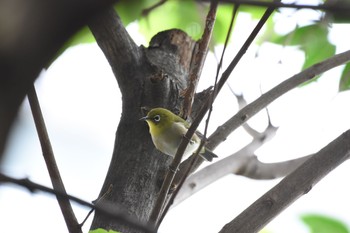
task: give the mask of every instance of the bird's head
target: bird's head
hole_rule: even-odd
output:
[[[170,111],[166,109],[162,108],[154,108],[148,112],[147,116],[141,118],[140,120],[145,120],[148,124],[152,133],[157,134],[171,127],[172,123],[174,123],[176,115],[174,114]]]

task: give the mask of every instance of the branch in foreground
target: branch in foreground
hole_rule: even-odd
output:
[[[35,89],[34,85],[32,85],[28,93],[28,98],[34,121],[41,146],[42,151],[43,155],[50,177],[50,179],[54,189],[63,193],[63,194],[67,194],[55,159],[53,151],[48,134],[38,99]],[[56,197],[69,232],[74,233],[72,232],[80,233],[82,232],[72,208],[68,198],[57,196]]]
[[[31,192],[34,192],[38,190],[58,196],[63,198],[67,198],[83,206],[95,209],[95,211],[98,211],[106,216],[129,225],[135,228],[135,229],[139,229],[147,233],[154,233],[154,231],[147,225],[130,216],[127,211],[123,209],[123,207],[111,203],[99,204],[95,205],[73,196],[68,194],[63,193],[57,190],[54,190],[50,188],[33,182],[28,179],[18,179],[10,177],[0,172],[0,183],[5,182],[16,184],[26,188]]]
[[[176,187],[175,191],[168,195],[165,201],[165,206],[162,214],[160,218],[159,222],[161,222],[172,205],[173,205],[174,201],[186,180],[189,175],[193,172],[192,169],[197,162],[198,164],[199,157],[198,155],[200,150],[202,149],[206,142],[206,137],[209,123],[212,110],[212,105],[216,95],[217,88],[217,84],[220,68],[221,70],[223,60],[227,46],[231,33],[233,25],[234,20],[237,14],[239,6],[238,5],[233,8],[233,10],[230,24],[229,26],[220,60],[218,64],[214,84],[213,92],[206,99],[206,105],[210,106],[205,124],[205,128],[202,141],[197,149],[196,153],[192,157],[186,170],[182,172],[183,176],[181,177],[179,181],[173,183],[173,187]],[[207,18],[212,18],[210,12],[216,9],[217,5],[217,2],[212,2]],[[210,25],[206,28],[209,28],[213,26],[213,20],[207,20],[207,26],[209,21]],[[209,33],[204,33],[202,40],[203,40],[204,35]],[[196,116],[199,114],[194,114],[192,115]],[[203,44],[203,41],[200,42]],[[198,105],[201,106],[203,105]]]
[[[350,157],[350,130],[348,130],[313,156],[269,191],[256,201],[249,207],[229,223],[224,226],[220,233],[226,233],[233,232],[237,233],[258,232],[277,215],[300,197],[310,191],[313,186],[330,172]]]
[[[233,70],[241,59],[264,25],[273,12],[275,8],[268,8],[257,24],[240,49],[225,71],[222,73],[221,77],[216,86],[217,88],[203,105],[198,113],[196,118],[195,118],[185,136],[190,139],[198,127],[204,116],[209,109],[211,104],[213,103],[216,97],[219,93],[221,89],[228,79]],[[187,171],[189,166],[191,168],[191,172],[195,171],[202,163],[203,159],[199,158],[193,166],[192,164],[192,156],[189,158],[180,165],[180,169],[174,178],[174,183],[175,185],[179,183],[184,175]],[[178,149],[184,151],[187,145],[186,141],[182,140]],[[210,144],[207,144],[206,147],[212,151],[215,147],[210,147]],[[210,138],[208,140],[210,143]]]

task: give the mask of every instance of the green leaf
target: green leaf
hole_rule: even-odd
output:
[[[304,53],[305,60],[302,69],[305,69],[334,55],[336,50],[335,46],[329,42],[328,37],[329,30],[327,25],[321,23],[318,23],[296,28],[294,31],[282,36],[275,35],[270,37],[271,42],[279,44],[286,46],[296,46],[300,48]],[[321,76],[318,76],[305,84],[307,84],[318,79]]]
[[[104,229],[100,228],[97,229],[91,230],[90,229],[89,233],[119,233],[121,232],[110,230],[108,231]]]
[[[345,66],[345,67],[342,73],[339,85],[339,92],[342,91],[350,90],[350,63],[347,63]]]
[[[307,214],[309,215],[304,215],[300,217],[304,224],[305,224],[309,227],[310,231],[310,233],[349,233],[349,230],[345,224],[338,220],[329,217],[316,214]]]
[[[328,41],[328,33],[329,31],[327,26],[320,23],[316,23],[318,24],[314,24],[302,27],[299,27],[295,30],[283,36],[272,38],[274,39],[272,42],[284,45],[295,46],[299,46],[301,50],[303,50],[305,54],[305,61],[303,67],[303,69],[307,68],[321,61],[334,55],[335,53],[335,46]]]

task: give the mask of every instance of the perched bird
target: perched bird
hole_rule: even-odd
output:
[[[162,108],[154,108],[148,112],[147,116],[141,118],[140,120],[145,120],[148,124],[153,143],[158,150],[170,156],[174,157],[180,144],[182,139],[190,126],[185,120],[166,109]],[[195,133],[192,137],[184,153],[183,158],[187,158],[197,150],[200,144],[201,140],[199,136],[199,133]],[[214,153],[207,149],[208,148],[203,147],[199,153],[204,159],[208,161],[212,161],[214,157],[218,157]]]

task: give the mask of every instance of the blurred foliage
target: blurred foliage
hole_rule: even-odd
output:
[[[347,64],[346,64],[344,69],[342,73],[339,85],[339,91],[343,91],[350,90],[350,63],[349,63]]]
[[[347,226],[342,222],[336,219],[326,216],[318,214],[307,214],[302,216],[301,215],[301,219],[304,224],[310,229],[310,233],[350,233],[350,232]]]
[[[114,6],[125,26],[133,22],[137,22],[141,33],[145,38],[147,42],[160,31],[176,28],[184,31],[194,39],[198,40],[203,33],[206,15],[209,8],[209,3],[199,2],[192,0],[121,0]],[[272,16],[265,25],[265,32],[257,42],[260,44],[266,41],[278,44],[282,46],[293,46],[303,51],[305,56],[305,60],[302,69],[307,68],[317,63],[334,55],[337,47],[331,43],[328,38],[329,30],[329,23],[330,18],[337,20],[341,18],[341,14],[337,16],[328,14],[320,14],[320,19],[312,22],[308,25],[298,26],[287,34],[281,35],[275,32],[274,21]],[[212,39],[213,43],[211,46],[224,43],[233,12],[233,5],[221,3],[218,8],[216,20]],[[82,43],[90,43],[95,41],[88,27],[85,27],[69,40],[59,52],[58,55],[70,46]],[[265,7],[258,7],[246,5],[239,6],[239,13],[247,13],[254,20],[259,20],[265,11]],[[350,83],[349,66],[346,66],[342,75],[338,90],[343,91],[350,89]],[[349,4],[350,0],[340,0]],[[349,13],[344,18],[349,19]],[[278,10],[273,14],[279,14]],[[310,81],[316,80],[319,76]]]
[[[201,4],[197,4],[193,1],[166,1],[164,4],[150,11],[148,15],[139,19],[139,24],[140,32],[146,37],[146,41],[150,41],[151,38],[160,31],[163,31],[168,29],[175,28],[180,29],[188,33],[191,37],[195,39],[199,39],[203,30],[207,6]]]
[[[328,41],[328,37],[329,29],[327,25],[320,23],[299,27],[287,34],[282,36],[276,36],[271,42],[283,45],[296,46],[300,48],[304,53],[305,57],[305,61],[302,69],[308,68],[314,64],[317,63],[334,55],[336,47]]]
[[[284,35],[279,35],[276,33],[270,31],[269,41],[273,43],[279,44],[283,46],[295,46],[299,49],[304,52],[305,60],[302,69],[306,69],[315,64],[322,61],[335,55],[336,50],[336,46],[330,43],[328,39],[329,29],[327,23],[321,22],[316,22],[310,25],[304,26],[298,26],[292,31]],[[305,84],[316,80],[321,76],[318,76]]]
[[[205,20],[209,7],[209,3],[203,3],[192,0],[187,0],[183,1],[179,0],[167,0],[157,7],[150,9],[162,0],[119,0],[115,6],[115,8],[122,20],[125,26],[133,22],[137,22],[138,24],[140,33],[145,37],[146,41],[150,41],[153,36],[159,32],[169,29],[174,28],[180,29],[184,31],[194,39],[197,40],[201,37],[204,29]],[[234,6],[231,4],[220,4],[217,11],[217,16],[213,33],[213,38],[214,44],[220,44],[224,43],[232,15]],[[73,36],[63,47],[58,53],[57,57],[67,49],[68,47],[84,43],[91,43],[95,41],[93,36],[87,26],[86,26]],[[240,6],[239,11],[250,14],[253,19],[259,19],[266,9],[260,7],[246,6]]]

